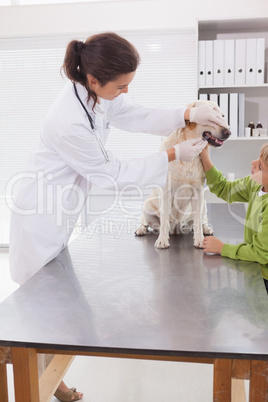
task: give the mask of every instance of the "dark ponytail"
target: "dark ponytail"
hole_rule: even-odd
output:
[[[103,33],[88,38],[85,43],[80,41],[74,40],[69,43],[66,50],[63,67],[62,67],[66,75],[72,82],[76,82],[81,84],[87,89],[88,95],[88,102],[92,97],[94,102],[93,109],[97,101],[97,95],[89,87],[87,76],[89,74],[98,80],[99,83],[102,87],[111,81],[115,81],[120,75],[130,73],[136,71],[140,61],[139,54],[133,45],[125,39],[114,33]]]

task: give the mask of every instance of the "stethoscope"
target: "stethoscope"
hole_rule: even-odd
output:
[[[91,126],[93,132],[101,150],[105,159],[105,163],[109,162],[110,160],[107,151],[106,151],[99,134],[95,127],[92,117],[91,117],[81,99],[79,96],[75,83],[73,83],[75,94],[84,110],[85,111]]]

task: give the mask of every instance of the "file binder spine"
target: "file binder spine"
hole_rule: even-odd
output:
[[[257,43],[256,48],[257,46],[256,59],[256,82],[259,86],[260,85],[264,83],[264,73],[265,53],[265,39],[263,38],[257,38]]]
[[[209,95],[209,100],[215,102],[218,106],[219,104],[218,95],[216,94],[209,94],[208,97]]]
[[[199,94],[199,100],[208,100],[208,95],[206,94]]]
[[[246,40],[244,39],[237,39],[235,43],[235,85],[245,85],[245,75],[246,55]]]
[[[215,40],[214,42],[213,57],[214,63],[213,61],[214,67],[214,71],[213,75],[214,81],[213,79],[214,86],[223,86],[224,82],[224,40]]]
[[[246,84],[249,85],[255,85],[256,83],[256,69],[257,59],[256,61],[257,53],[257,39],[255,38],[249,38],[251,39],[246,39]]]
[[[199,41],[198,48],[198,52],[199,62],[198,60],[199,67],[198,72],[199,70],[199,75],[198,73],[199,79],[199,86],[202,87],[206,85],[206,80],[205,82],[206,76],[206,42],[204,41]]]
[[[205,41],[205,51],[206,69],[205,85],[208,86],[213,86],[213,41],[208,40],[210,41]]]
[[[224,85],[226,86],[230,86],[234,85],[235,69],[235,40],[230,39],[232,40],[225,40],[224,47]]]
[[[238,94],[236,93],[232,93],[230,94],[229,95],[229,116],[230,124],[229,122],[231,134],[233,139],[234,138],[238,136]]]
[[[221,93],[219,96],[219,105],[221,109],[223,112],[225,118],[229,125],[230,125],[229,112],[229,95],[226,93]]]
[[[238,96],[238,137],[244,137],[245,135],[245,94],[243,93],[239,93]]]

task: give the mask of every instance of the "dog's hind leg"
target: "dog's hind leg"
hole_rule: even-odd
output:
[[[144,203],[143,208],[140,224],[136,230],[135,233],[137,236],[141,236],[145,235],[148,231],[149,226],[154,232],[158,232],[159,230],[160,223],[159,218],[157,215],[158,214],[159,196],[155,196],[154,192]]]
[[[136,228],[135,235],[140,236],[141,236],[145,235],[148,231],[148,226],[149,226],[144,216],[144,213],[141,218],[141,222],[137,229]]]

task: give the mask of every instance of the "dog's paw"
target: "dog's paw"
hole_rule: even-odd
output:
[[[165,236],[161,236],[161,234],[156,241],[155,243],[155,247],[159,249],[163,249],[168,248],[170,247],[169,238]]]
[[[145,235],[148,231],[148,230],[147,226],[146,226],[142,224],[139,225],[139,226],[134,233],[136,234],[134,235],[141,236]]]
[[[204,236],[210,236],[214,234],[213,228],[209,225],[207,224],[203,224],[202,227]]]
[[[194,247],[199,248],[203,248],[203,239],[204,239],[203,235],[198,235],[194,237]]]

